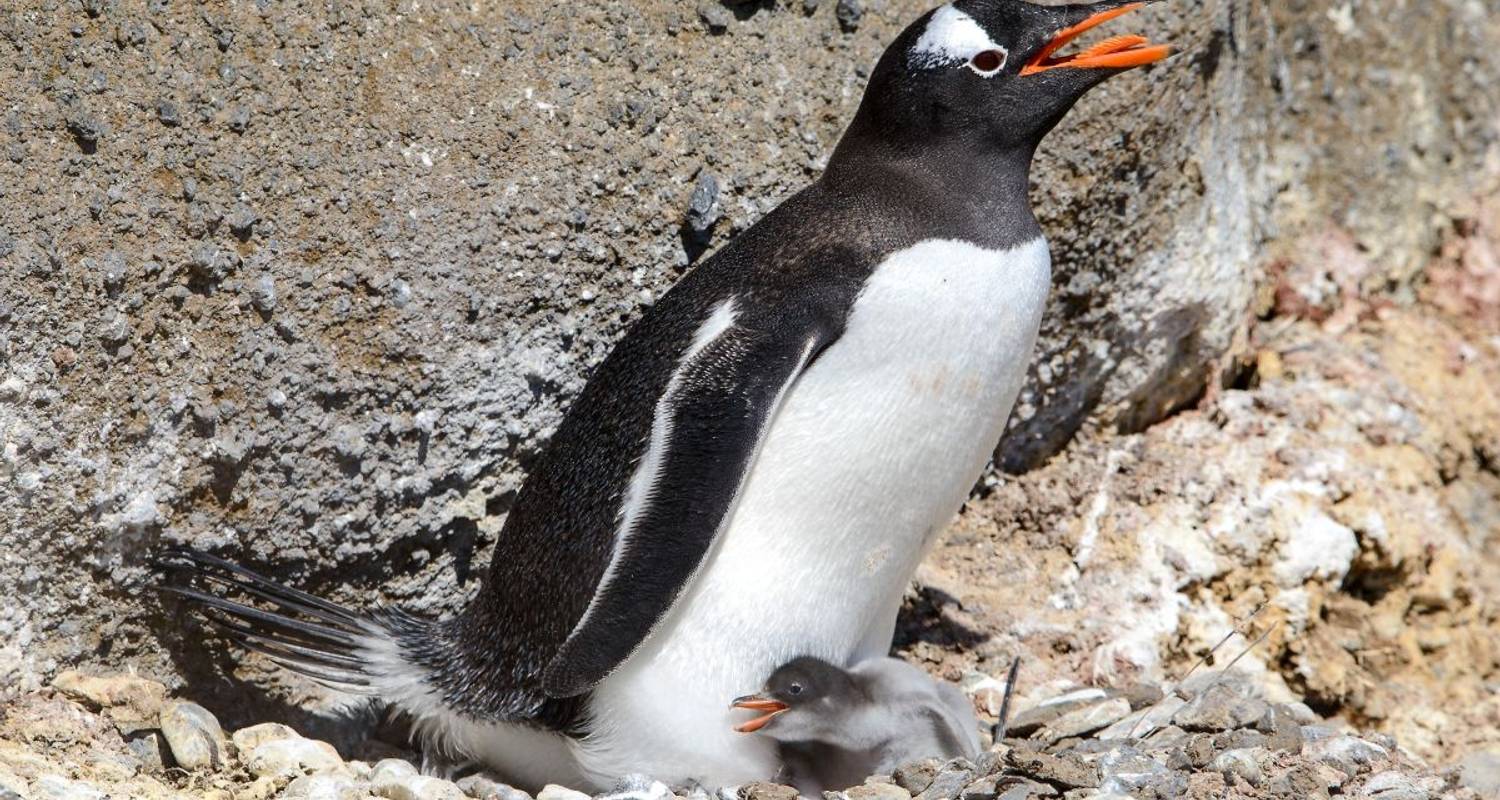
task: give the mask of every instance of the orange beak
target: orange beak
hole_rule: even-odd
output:
[[[1053,57],[1056,52],[1084,33],[1106,22],[1142,7],[1145,3],[1134,3],[1098,13],[1077,24],[1059,31],[1052,40],[1034,55],[1019,73],[1024,76],[1059,68],[1097,68],[1118,69],[1131,68],[1160,61],[1171,53],[1171,47],[1164,45],[1151,45],[1145,36],[1125,35],[1109,38],[1076,55]]]
[[[735,699],[730,707],[767,712],[762,715],[734,727],[735,731],[743,733],[751,733],[759,730],[764,727],[777,715],[785,711],[788,707],[785,703],[756,695],[749,695]]]

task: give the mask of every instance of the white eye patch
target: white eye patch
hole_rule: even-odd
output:
[[[928,68],[966,62],[968,67],[981,76],[990,77],[1003,69],[1008,57],[1007,49],[995,43],[975,20],[950,4],[942,6],[934,12],[922,34],[909,52],[909,65],[914,68]]]

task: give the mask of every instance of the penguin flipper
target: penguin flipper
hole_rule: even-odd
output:
[[[764,330],[733,326],[682,363],[658,405],[651,439],[637,481],[644,472],[642,486],[633,481],[611,559],[586,611],[545,669],[542,688],[550,697],[572,697],[588,691],[634,652],[688,586],[730,515],[770,423],[793,383],[817,354],[837,337],[826,326],[816,324]]]

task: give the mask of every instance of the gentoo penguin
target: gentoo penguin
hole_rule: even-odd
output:
[[[456,617],[427,619],[395,611],[355,612],[276,584],[204,554],[173,552],[178,588],[245,645],[335,688],[369,694],[408,714],[431,744],[485,763],[522,787],[554,782],[597,790],[626,772],[719,786],[766,778],[778,767],[773,741],[735,734],[726,700],[797,655],[811,655],[844,667],[887,654],[904,588],[936,533],[954,516],[991,456],[1026,372],[1050,284],[1049,249],[1028,203],[1028,169],[1039,142],[1085,92],[1109,77],[1168,54],[1137,36],[1115,37],[1069,57],[1058,50],[1082,33],[1139,5],[1118,0],[1046,7],[1018,0],[956,0],[926,13],[896,38],[873,69],[860,106],[820,177],[702,263],[644,313],[595,371],[535,463],[498,536],[491,566],[475,597]]]
[[[838,790],[857,785],[873,774],[889,774],[899,766],[927,758],[976,758],[980,751],[979,724],[970,701],[953,685],[940,682],[914,666],[893,657],[867,659],[846,670],[817,658],[799,657],[776,669],[760,692],[734,699],[731,707],[758,711],[759,715],[736,726],[735,730],[776,740],[784,771],[779,779],[793,784],[804,796],[819,797],[824,790]]]

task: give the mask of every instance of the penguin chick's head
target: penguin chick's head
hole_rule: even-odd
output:
[[[873,72],[855,125],[866,137],[874,136],[899,150],[921,150],[954,136],[969,144],[1030,152],[1084,93],[1110,76],[1165,58],[1171,51],[1138,35],[1116,35],[1070,55],[1063,50],[1080,35],[1146,4],[1138,1],[1106,0],[1097,3],[1043,6],[1021,0],[955,0],[929,12],[906,29],[888,49]]]
[[[761,692],[737,698],[730,704],[735,708],[761,712],[758,716],[735,727],[738,732],[748,733],[765,730],[767,735],[780,741],[809,741],[824,740],[838,735],[843,721],[859,705],[869,699],[850,673],[823,660],[811,657],[799,657],[781,666],[770,676]]]

